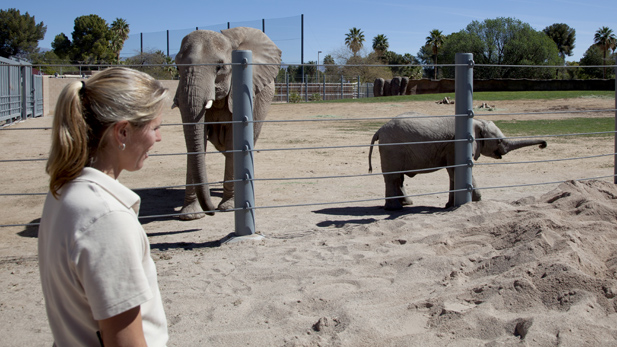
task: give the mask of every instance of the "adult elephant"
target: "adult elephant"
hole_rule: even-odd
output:
[[[455,154],[454,150],[455,144],[451,140],[455,140],[455,117],[430,117],[412,112],[399,115],[382,126],[373,136],[369,153],[369,172],[372,172],[371,158],[374,142],[379,141],[379,148],[381,163],[386,189],[386,197],[385,210],[396,210],[401,209],[403,205],[409,205],[413,202],[406,195],[403,184],[404,176],[413,177],[417,174],[427,173],[437,171],[441,167],[454,165]],[[474,118],[473,123],[474,140],[473,147],[473,156],[476,161],[482,155],[498,159],[509,152],[523,147],[537,145],[541,148],[547,147],[546,141],[538,139],[514,140],[506,139],[502,132],[493,122]],[[450,191],[454,190],[454,168],[447,168],[450,184]],[[478,201],[482,199],[479,190],[474,189],[472,193],[472,201]],[[452,207],[454,202],[454,193],[450,192],[447,207]],[[419,172],[399,173],[407,170],[424,170]],[[384,144],[407,143],[400,145],[386,145]],[[476,183],[472,176],[473,187],[477,187]],[[409,144],[409,142],[420,142],[420,144]]]
[[[265,119],[274,94],[274,81],[279,71],[281,59],[281,51],[261,30],[245,27],[238,27],[220,31],[198,30],[192,32],[183,38],[180,50],[175,59],[180,74],[180,78],[173,105],[179,107],[184,125],[184,134],[188,153],[187,158],[186,188],[181,218],[187,220],[202,218],[205,210],[211,215],[215,209],[210,195],[204,154],[190,154],[206,152],[206,141],[210,141],[219,152],[233,149],[232,124],[214,124],[204,125],[203,122],[228,122],[232,120],[233,102],[231,80],[231,55],[233,50],[252,50],[253,67],[253,120],[261,120]],[[233,154],[225,153],[225,168],[223,190],[223,197],[217,209],[223,211],[233,208],[233,182],[229,182],[233,177]],[[257,122],[254,126],[254,141],[258,138],[263,123]]]

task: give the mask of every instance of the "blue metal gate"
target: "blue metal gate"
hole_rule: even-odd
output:
[[[31,64],[27,62],[13,60],[0,57],[0,124],[9,124],[13,122],[26,119],[29,117],[38,117],[43,115],[43,85],[42,76],[35,75]]]

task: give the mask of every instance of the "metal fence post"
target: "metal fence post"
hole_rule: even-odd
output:
[[[290,88],[289,81],[289,76],[287,72],[285,73],[286,83],[286,102],[289,103],[290,90],[288,89]]]
[[[323,79],[323,96],[322,100],[326,100],[326,76],[324,72]]]
[[[232,54],[232,77],[233,109],[233,120],[238,123],[233,123],[233,142],[235,151],[233,156],[234,170],[235,212],[235,236],[248,236],[255,233],[254,186],[253,180],[254,176],[253,165],[254,161],[253,152],[254,137],[253,126],[253,109],[252,60],[252,52],[245,50],[234,50]]]
[[[344,85],[343,81],[344,81],[343,75],[341,75],[340,86],[340,99],[343,99],[344,97]]]
[[[616,133],[614,134],[615,138],[615,153],[617,153],[617,56],[615,60],[616,65],[615,70],[615,110],[616,108],[615,115],[615,129]],[[614,161],[614,184],[617,184],[617,154],[615,154]]]
[[[455,115],[455,140],[465,140],[455,142],[455,165],[463,165],[465,166],[455,167],[454,190],[461,190],[454,193],[454,206],[459,206],[472,200],[472,170],[473,162],[472,158],[473,138],[473,57],[471,53],[457,53],[455,57]]]

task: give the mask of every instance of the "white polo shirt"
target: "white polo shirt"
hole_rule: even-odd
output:
[[[109,318],[140,305],[145,337],[149,346],[165,346],[168,339],[167,324],[158,285],[155,265],[150,255],[150,246],[146,234],[137,218],[140,202],[139,196],[116,180],[95,169],[86,167],[78,177],[60,189],[58,201],[49,192],[46,198],[38,234],[38,248],[40,275],[49,323],[57,346],[98,346],[98,320]]]

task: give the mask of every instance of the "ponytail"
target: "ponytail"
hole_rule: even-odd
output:
[[[60,95],[55,110],[52,131],[52,141],[50,155],[45,169],[50,176],[50,191],[55,198],[58,198],[58,191],[66,183],[77,177],[85,166],[90,156],[88,148],[88,126],[84,118],[82,102],[80,98],[80,91],[83,86],[82,82],[76,81],[65,86]]]

